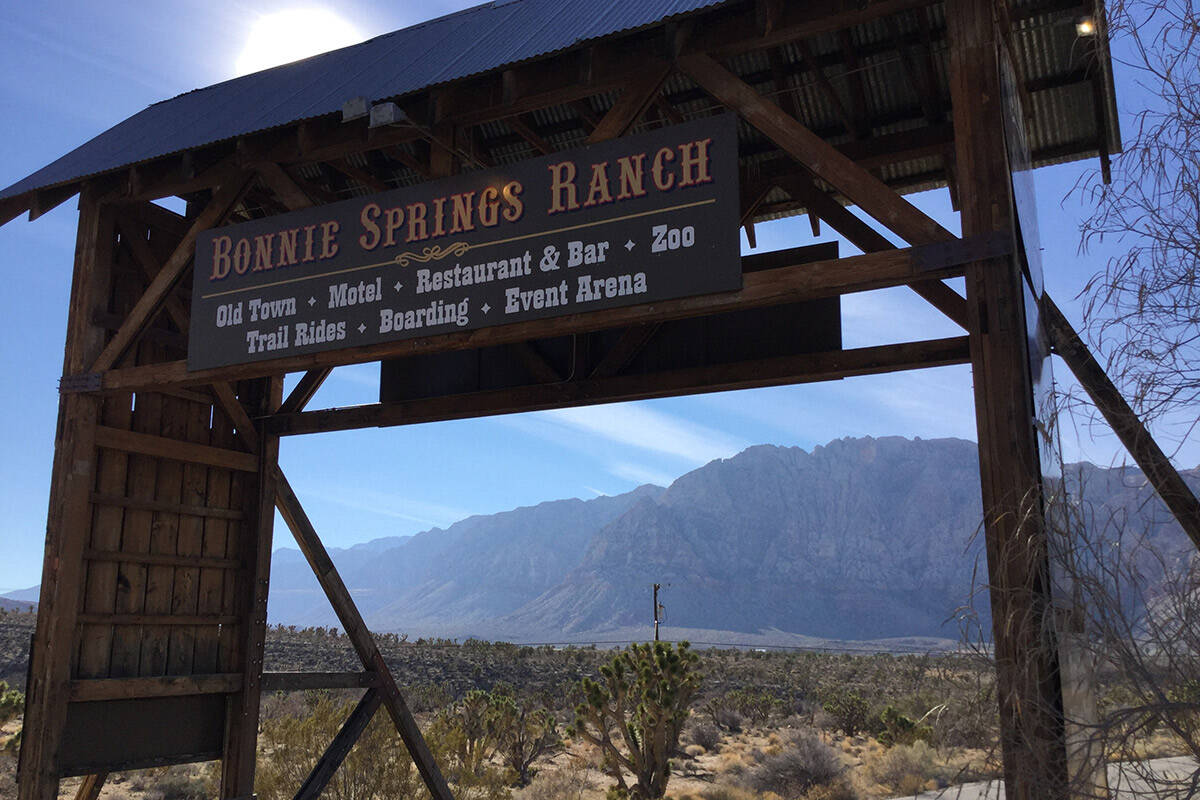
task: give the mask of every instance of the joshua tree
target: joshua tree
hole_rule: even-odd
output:
[[[635,644],[616,655],[610,663],[601,667],[602,680],[598,682],[586,678],[581,682],[585,701],[577,706],[575,724],[568,733],[598,746],[603,754],[606,772],[616,781],[609,796],[634,800],[655,800],[664,796],[670,773],[669,755],[674,749],[701,681],[697,667],[698,657],[685,641],[676,648],[662,641],[651,644]],[[626,772],[635,782],[632,788],[626,780]]]

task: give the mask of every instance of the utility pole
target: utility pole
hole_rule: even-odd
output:
[[[660,615],[664,608],[659,602],[658,595],[662,584],[656,583],[653,586],[653,601],[654,637],[654,641],[659,642]]]

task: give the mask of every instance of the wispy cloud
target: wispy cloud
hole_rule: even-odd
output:
[[[741,438],[637,404],[621,403],[600,406],[573,408],[541,412],[533,416],[540,421],[556,426],[602,438],[617,444],[672,457],[697,466],[715,459],[730,457],[750,444]]]
[[[363,512],[399,519],[426,526],[444,527],[472,515],[473,511],[414,499],[390,492],[357,487],[321,485],[307,485],[296,490],[302,497]]]
[[[645,465],[625,462],[612,463],[608,468],[610,473],[617,477],[640,485],[649,483],[665,487],[673,483],[676,477],[664,472],[658,471]]]

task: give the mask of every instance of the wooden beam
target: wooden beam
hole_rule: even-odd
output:
[[[647,374],[595,378],[401,402],[317,411],[272,418],[268,426],[283,436],[372,427],[384,427],[596,404],[832,380],[846,377],[967,363],[970,357],[967,337],[955,338],[800,355]]]
[[[227,694],[240,690],[242,683],[242,675],[236,673],[221,674],[76,680],[71,683],[69,697],[70,702],[85,702],[124,699],[170,697],[209,694]]]
[[[671,73],[673,66],[669,61],[644,61],[640,66],[639,75],[626,85],[618,99],[591,133],[587,140],[589,144],[605,141],[623,136],[635,125],[658,95],[662,85]]]
[[[79,787],[75,796],[75,800],[98,800],[100,793],[108,775],[107,771],[86,776]]]
[[[377,688],[380,684],[380,677],[372,672],[270,672],[262,674],[262,691],[302,691],[332,689]]]
[[[254,164],[255,169],[274,193],[285,206],[292,210],[306,208],[315,204],[312,196],[298,183],[297,179],[283,168],[280,164],[273,162],[263,162]]]
[[[254,788],[261,693],[261,681],[265,652],[268,593],[275,515],[274,511],[278,470],[279,438],[256,427],[257,443],[255,478],[247,483],[245,497],[248,519],[243,526],[239,550],[243,565],[239,579],[234,582],[233,603],[238,624],[230,641],[229,662],[242,674],[242,687],[227,701],[226,728],[221,767],[221,797],[238,797],[252,794]],[[254,382],[241,393],[252,417],[264,416],[277,410],[282,398],[282,377],[268,377]]]
[[[432,177],[428,163],[422,161],[415,156],[397,146],[397,147],[386,148],[384,152],[390,157],[407,167],[423,179],[427,180]]]
[[[343,158],[327,162],[336,170],[358,182],[367,189],[373,192],[384,192],[393,188],[377,176],[364,169],[351,164],[347,159]]]
[[[701,54],[682,58],[679,63],[682,70],[724,104],[737,112],[790,155],[873,217],[913,245],[955,238],[949,231],[909,203],[890,188],[784,112],[779,106],[767,100],[709,56]]]
[[[656,302],[650,307],[639,305],[530,321],[468,331],[288,357],[267,362],[245,364],[189,372],[185,361],[111,370],[102,376],[102,391],[130,391],[167,386],[204,384],[321,367],[352,364],[445,350],[463,350],[602,329],[776,305],[962,275],[964,269],[953,262],[958,258],[968,259],[969,247],[953,242],[934,246],[940,254],[935,267],[925,261],[926,247],[908,248],[754,272],[751,265],[764,256],[744,257],[742,290]]]
[[[75,182],[64,186],[42,189],[33,193],[32,200],[29,211],[29,220],[33,221],[57,207],[79,193],[79,186]]]
[[[830,103],[845,129],[846,133],[856,139],[862,139],[857,122],[847,109],[835,89],[829,81],[806,41],[801,40],[796,43],[797,49],[801,56],[802,61],[815,80],[818,88]]]
[[[1044,295],[1041,306],[1055,351],[1067,364],[1087,393],[1195,546],[1200,550],[1200,503],[1140,420],[1049,295]]]
[[[230,212],[250,183],[250,176],[243,174],[237,179],[223,185],[193,223],[188,232],[158,272],[148,288],[127,316],[125,324],[113,337],[91,366],[91,372],[101,372],[110,368],[115,364],[162,305],[192,260],[195,241],[200,232],[219,224]]]
[[[1042,508],[1042,481],[1027,335],[1024,280],[1016,257],[982,258],[968,267],[966,280],[985,541],[1006,797],[1012,800],[1066,800],[1070,795],[1062,685],[1050,573],[1049,548]],[[950,45],[950,76],[963,236],[998,234],[1015,239],[1010,176],[1006,157],[998,44],[992,5],[974,0],[946,0],[946,14]]]
[[[88,548],[83,556],[86,561],[166,566],[185,568],[232,569],[240,569],[240,562],[234,559],[218,558],[207,558],[199,556],[155,553],[142,553],[122,551],[104,551]]]
[[[213,382],[212,387],[213,393],[218,405],[231,421],[243,442],[252,453],[258,451],[259,439],[254,423],[242,403],[238,400],[230,383],[218,380]]]
[[[554,148],[544,139],[519,115],[515,115],[504,120],[505,124],[540,153],[548,155],[554,152]]]
[[[239,616],[230,614],[196,615],[151,614],[89,613],[79,615],[77,619],[81,624],[136,626],[168,626],[241,625],[246,621]]]
[[[148,511],[156,511],[165,513],[182,514],[228,520],[240,520],[245,516],[241,510],[181,504],[98,493],[92,492],[90,500],[93,504]]]
[[[284,401],[279,410],[280,413],[290,413],[301,411],[313,397],[331,373],[333,367],[324,367],[307,371]]]
[[[657,333],[660,328],[658,322],[639,325],[633,325],[626,329],[618,340],[596,365],[588,377],[595,379],[607,378],[618,374],[646,345]]]
[[[252,454],[127,430],[97,425],[95,432],[95,442],[97,447],[180,461],[248,472],[256,471],[256,460]]]
[[[369,689],[364,695],[327,748],[295,796],[295,800],[317,800],[354,745],[365,731],[381,705],[382,699],[380,692],[375,689]]]
[[[784,189],[802,201],[810,212],[823,220],[836,231],[865,252],[881,252],[895,248],[891,242],[821,190],[810,179],[796,174],[787,178],[781,182]],[[910,284],[910,288],[955,322],[965,329],[967,325],[967,312],[965,299],[946,284],[940,281],[921,281]]]
[[[454,800],[452,795],[424,740],[423,736],[372,636],[362,619],[352,598],[307,515],[282,471],[276,470],[276,506],[291,531],[338,617],[343,629],[367,671],[377,674],[380,682],[378,692],[434,800]]]
[[[56,800],[59,786],[59,752],[67,717],[67,696],[72,666],[79,654],[78,617],[85,583],[83,553],[89,541],[94,512],[89,500],[97,481],[94,434],[101,407],[100,398],[77,394],[61,394],[49,501],[37,625],[30,652],[18,792],[19,800]],[[110,293],[116,233],[111,209],[103,206],[93,191],[85,189],[81,201],[63,367],[64,375],[83,374],[102,349],[103,331],[92,323],[93,312],[107,302]]]

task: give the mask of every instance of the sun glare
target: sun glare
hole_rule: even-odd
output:
[[[236,75],[243,75],[276,66],[363,41],[366,37],[358,28],[334,12],[320,8],[307,8],[282,11],[264,15],[258,18],[249,32],[246,43],[235,64]]]

